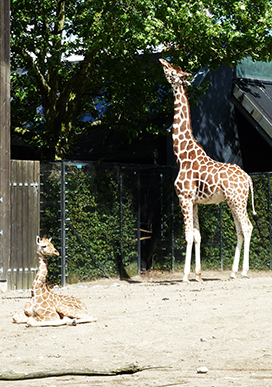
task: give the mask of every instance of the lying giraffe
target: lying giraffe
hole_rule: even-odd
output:
[[[46,281],[48,270],[47,256],[59,256],[59,252],[54,247],[50,239],[44,237],[41,239],[38,235],[36,239],[37,247],[37,255],[39,259],[39,268],[31,289],[31,300],[27,302],[24,308],[24,313],[16,313],[13,317],[13,322],[18,323],[27,323],[28,326],[48,326],[71,325],[75,325],[78,323],[86,323],[95,321],[97,320],[90,316],[84,303],[72,296],[58,295],[54,294],[49,288]]]

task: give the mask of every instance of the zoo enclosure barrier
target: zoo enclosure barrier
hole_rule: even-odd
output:
[[[105,163],[64,161],[41,164],[41,234],[52,234],[54,243],[60,250],[60,258],[50,259],[49,274],[51,282],[60,282],[63,287],[68,277],[69,282],[119,274],[121,278],[145,272],[150,269],[174,270],[183,268],[186,248],[183,219],[174,188],[174,181],[177,174],[177,168],[152,165],[111,164]],[[226,203],[218,205],[199,205],[199,217],[202,240],[201,247],[202,266],[207,269],[215,268],[228,269],[232,264],[236,242],[236,232],[231,213]],[[261,238],[255,226],[252,234],[250,254],[250,268],[256,270],[271,269],[272,259],[271,194],[271,172],[252,175],[256,210],[259,216],[262,233]],[[253,225],[251,201],[248,200],[248,212]]]

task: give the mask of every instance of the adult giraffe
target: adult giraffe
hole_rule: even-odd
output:
[[[201,237],[199,227],[197,204],[218,204],[223,201],[227,201],[234,219],[237,233],[237,244],[232,269],[231,278],[235,278],[238,270],[241,248],[244,240],[244,255],[242,276],[246,278],[249,267],[249,251],[252,229],[252,225],[247,214],[247,204],[249,189],[251,190],[253,217],[257,222],[258,217],[254,207],[253,184],[251,179],[239,166],[215,161],[209,157],[195,139],[192,132],[189,103],[185,87],[189,82],[185,80],[190,74],[182,71],[180,67],[172,65],[164,59],[160,59],[166,78],[172,87],[174,96],[174,111],[173,130],[172,134],[174,151],[179,168],[179,172],[175,182],[175,189],[178,196],[184,219],[186,243],[187,241],[185,264],[183,281],[188,281],[190,270],[193,241],[195,243],[196,279],[201,282],[201,273],[200,250]]]

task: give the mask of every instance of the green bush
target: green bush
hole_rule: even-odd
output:
[[[115,171],[98,168],[90,168],[79,169],[75,166],[70,166],[67,175],[67,214],[70,223],[77,233],[110,276],[118,275],[122,270],[124,275],[136,256],[135,249],[135,240],[134,231],[135,219],[133,215],[132,195],[129,189],[123,190],[123,256],[121,261],[120,242],[120,205],[119,186]],[[99,277],[104,274],[93,258],[85,248],[79,241],[77,236],[70,227],[67,233],[67,264],[69,277],[80,280],[85,280]]]
[[[68,164],[66,166],[66,207],[67,225],[66,238],[67,256],[66,260],[68,281],[88,280],[105,275],[93,257],[99,262],[110,276],[121,275],[134,275],[138,272],[135,234],[138,193],[134,171],[123,169],[122,209],[123,223],[122,227],[123,243],[122,258],[120,242],[120,192],[118,168],[113,166],[108,167],[90,163],[83,164],[80,168],[75,164]],[[153,230],[152,239],[141,242],[141,249],[144,254],[149,266],[154,269],[170,270],[172,266],[172,240],[174,236],[174,255],[175,269],[182,269],[184,265],[186,245],[183,219],[177,198],[173,190],[171,174],[160,174],[159,170],[148,175],[141,189],[141,199],[144,194],[144,205],[141,209],[141,215],[149,224],[151,217]],[[216,205],[199,205],[199,217],[201,236],[201,266],[206,269],[221,269],[220,253],[220,239],[222,239],[222,263],[224,269],[231,269],[237,240],[235,225],[227,203],[222,203],[222,237],[220,233],[220,207]],[[248,213],[254,227],[251,240],[250,255],[250,269],[262,270],[271,268],[271,237],[269,229],[271,224],[269,209],[269,196],[268,175],[253,176],[255,205],[259,218],[261,237],[252,217],[251,196],[248,201]],[[44,169],[44,174],[40,177],[43,184],[41,223],[41,234],[51,234],[56,248],[60,249],[60,185],[61,169],[59,163],[52,163]],[[56,257],[49,260],[49,268],[48,281],[52,283],[60,283],[60,258]],[[240,268],[243,260],[243,250],[241,250]],[[194,265],[194,250],[193,248],[192,265]],[[75,230],[84,243],[80,242]],[[84,244],[88,247],[92,254],[87,251]]]

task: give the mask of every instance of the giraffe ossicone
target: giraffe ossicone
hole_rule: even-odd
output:
[[[39,268],[31,289],[31,299],[25,304],[24,313],[15,313],[13,317],[13,323],[25,323],[29,326],[49,326],[72,325],[76,325],[79,323],[87,323],[96,321],[96,319],[89,315],[85,304],[73,296],[58,295],[53,293],[46,282],[48,270],[47,256],[59,256],[59,252],[55,248],[51,242],[51,238],[41,238],[37,235],[36,239],[37,247],[37,254],[39,261]]]
[[[249,175],[238,166],[233,164],[218,162],[210,158],[194,138],[192,130],[189,103],[185,86],[189,82],[185,80],[190,74],[182,71],[180,67],[172,65],[164,59],[160,59],[166,78],[172,87],[174,96],[174,116],[172,134],[174,152],[179,169],[174,185],[183,214],[185,229],[185,238],[187,243],[183,281],[188,281],[190,272],[192,247],[195,243],[196,279],[201,282],[201,272],[200,249],[201,237],[198,216],[197,204],[218,204],[224,200],[228,203],[234,219],[237,236],[237,244],[232,269],[231,278],[235,278],[238,270],[241,248],[244,241],[244,252],[242,276],[246,278],[249,268],[249,252],[252,226],[247,213],[247,204],[249,188],[251,191],[253,218],[256,222],[258,217],[254,207],[253,183]]]

